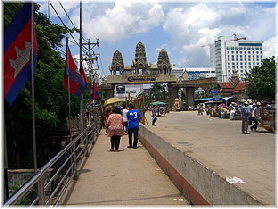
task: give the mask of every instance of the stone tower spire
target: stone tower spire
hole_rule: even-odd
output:
[[[146,53],[145,51],[145,47],[144,45],[140,40],[136,46],[135,57],[135,61],[137,64],[137,66],[142,65],[144,66],[142,67],[145,67],[147,63]]]
[[[163,49],[161,50],[160,50],[157,61],[157,66],[159,69],[160,74],[170,74],[172,69],[172,66],[171,66],[167,51]]]
[[[111,74],[114,74],[115,75],[118,70],[122,76],[124,67],[122,53],[120,51],[116,50],[114,53],[112,61],[111,69],[110,67]]]

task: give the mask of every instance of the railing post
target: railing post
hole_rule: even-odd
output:
[[[88,129],[87,127],[85,131],[86,135],[85,137],[86,145],[85,150],[86,148],[85,152],[85,156],[88,157],[89,157],[90,153],[89,155],[89,146],[88,133]]]
[[[42,175],[42,176],[38,182],[34,185],[34,190],[37,195],[39,198],[38,202],[36,203],[39,205],[45,205],[46,198],[45,195],[44,187],[45,175]]]
[[[77,167],[76,151],[76,147],[74,142],[73,147],[73,153],[74,151],[73,156],[73,164],[74,162],[73,170],[74,180],[77,181],[78,180]]]

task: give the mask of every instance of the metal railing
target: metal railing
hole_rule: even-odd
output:
[[[70,183],[73,179],[78,180],[78,168],[81,164],[84,156],[89,156],[89,152],[98,137],[102,124],[102,119],[100,107],[99,105],[93,105],[90,116],[87,120],[87,127],[81,133],[76,136],[69,136],[69,143],[55,156],[45,165],[41,168],[14,194],[4,203],[4,207],[14,205],[45,205],[58,206]]]

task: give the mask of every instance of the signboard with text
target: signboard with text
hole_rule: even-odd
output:
[[[154,81],[156,81],[156,76],[148,75],[140,75],[136,76],[135,75],[131,76],[127,76],[129,77],[127,78],[129,83],[150,83]]]

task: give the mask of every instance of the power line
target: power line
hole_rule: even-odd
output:
[[[101,67],[101,71],[103,74],[104,77],[105,75],[102,62],[101,56],[99,54],[99,58]],[[97,63],[98,65],[98,60]]]
[[[59,19],[63,25],[63,26],[67,28],[67,27],[61,18],[56,10],[50,2],[50,5],[55,12]],[[80,47],[79,43],[75,40],[74,36],[70,33],[69,32],[70,35],[73,39],[76,44]],[[85,54],[87,52],[82,49],[82,50]]]
[[[63,9],[65,13],[69,20],[75,28],[77,28],[71,19],[68,15],[65,8],[63,7],[62,3],[58,0],[58,1],[60,5]],[[86,41],[83,37],[81,38],[85,41]],[[89,50],[85,47],[83,47],[87,49],[85,50]]]
[[[75,25],[71,19],[68,15],[65,9],[60,1],[58,1],[60,5],[63,9],[64,10],[66,15],[72,24],[72,25],[76,26]]]

